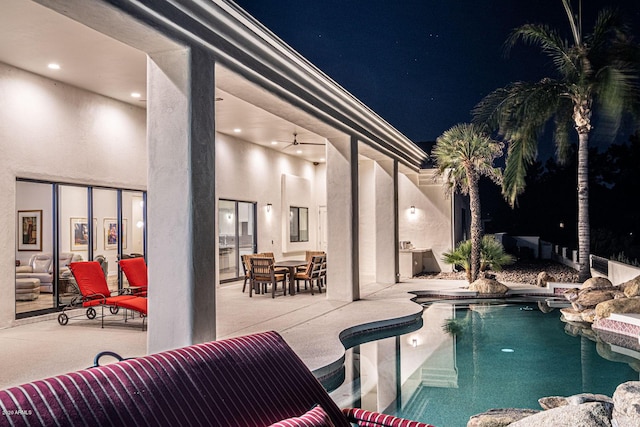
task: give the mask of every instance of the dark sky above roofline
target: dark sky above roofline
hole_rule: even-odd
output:
[[[509,0],[236,0],[238,4],[346,89],[413,141],[432,141],[453,125],[471,120],[470,109],[489,92],[517,80],[534,81],[551,74],[550,60],[540,54],[538,48],[519,45],[506,58],[502,45],[514,28],[525,23],[544,23],[559,29],[569,38],[569,29],[561,0],[538,0],[534,2]],[[583,0],[583,18],[585,32],[590,32],[597,12],[604,7],[618,7],[636,33],[640,35],[640,0]]]

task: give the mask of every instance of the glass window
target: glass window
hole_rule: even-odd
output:
[[[295,207],[293,205],[290,209],[290,242],[306,242],[309,240],[308,223],[308,208],[302,207]]]
[[[16,317],[21,318],[49,312],[68,304],[78,293],[68,265],[75,261],[97,260],[101,262],[110,288],[116,291],[122,282],[119,278],[118,263],[119,252],[144,255],[145,241],[145,192],[56,183],[45,183],[19,179],[16,183]]]
[[[53,185],[44,183],[16,181],[16,201],[17,219],[16,242],[16,274],[15,293],[16,315],[55,308],[53,293],[54,282],[53,277],[53,252],[54,242],[52,229],[54,215],[53,208]]]
[[[244,202],[228,200],[220,200],[218,208],[219,246],[219,265],[220,281],[224,282],[236,280],[244,275],[242,268],[241,257],[242,255],[255,253],[256,243],[256,226],[255,222],[256,208],[256,204],[251,202]]]

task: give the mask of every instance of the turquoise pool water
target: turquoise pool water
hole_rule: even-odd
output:
[[[361,344],[348,350],[345,365],[345,382],[330,394],[342,406],[356,406],[430,423],[439,427],[465,427],[471,415],[493,408],[526,408],[539,409],[538,398],[546,396],[567,396],[583,392],[600,393],[611,396],[619,383],[639,379],[640,363],[631,352],[620,351],[597,339],[590,330],[574,337],[575,329],[562,322],[558,310],[546,314],[540,311],[535,302],[511,304],[497,303],[488,304],[451,302],[437,302],[425,308],[422,328],[409,333]],[[446,322],[450,325],[448,333],[442,327]]]

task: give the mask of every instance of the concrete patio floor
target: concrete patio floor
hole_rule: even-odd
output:
[[[360,300],[353,302],[328,301],[325,293],[312,295],[308,291],[291,296],[278,296],[273,300],[270,295],[250,295],[241,292],[242,281],[219,287],[217,301],[217,338],[221,339],[269,330],[278,331],[313,372],[341,362],[345,350],[339,338],[341,332],[348,330],[363,330],[373,327],[388,326],[414,319],[422,314],[422,306],[410,300],[416,296],[409,292],[442,291],[449,293],[464,292],[465,281],[411,279],[398,284],[388,285],[374,283],[362,286]],[[56,313],[38,318],[24,319],[15,327],[0,330],[0,389],[46,377],[86,368],[92,365],[95,355],[102,351],[113,351],[126,358],[146,355],[146,332],[141,331],[139,319],[127,325],[120,321],[112,323],[101,329],[98,320],[72,319],[66,327],[58,325]],[[532,288],[524,285],[507,284],[521,290]]]

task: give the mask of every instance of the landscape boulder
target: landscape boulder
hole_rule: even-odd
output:
[[[538,273],[538,275],[536,281],[536,285],[539,287],[546,287],[548,282],[554,282],[557,280],[556,279],[545,271]]]
[[[511,427],[611,427],[611,411],[604,402],[590,402],[577,405],[571,405],[559,406],[524,418],[509,425]]]
[[[640,313],[640,297],[633,297],[631,298],[619,298],[606,301],[599,303],[596,307],[596,318],[600,319],[609,317],[611,313]]]
[[[613,411],[613,399],[610,397],[602,394],[582,393],[567,397],[559,396],[553,396],[540,398],[538,401],[541,407],[545,410],[547,410],[562,406],[573,405],[578,405],[591,402],[600,402],[607,406],[608,411]]]
[[[569,322],[580,322],[580,323],[584,322],[581,315],[580,311],[570,308],[565,308],[559,309],[562,314],[565,320]]]
[[[538,304],[538,309],[542,312],[546,314],[552,312],[555,308],[550,306],[546,301],[538,301],[537,306]]]
[[[572,305],[575,309],[580,311],[585,309],[594,307],[601,302],[617,298],[624,298],[625,296],[623,292],[617,289],[611,288],[587,288],[589,289],[580,290],[576,299],[572,301]]]
[[[589,308],[580,312],[581,317],[584,322],[592,323],[595,321],[596,315],[595,308]]]
[[[582,284],[581,289],[586,289],[590,288],[595,289],[609,288],[614,287],[610,280],[604,277],[591,277]]]
[[[633,381],[620,384],[616,389],[613,396],[614,409],[613,412],[613,419],[617,427],[636,427],[640,426],[640,381]]]
[[[467,427],[503,427],[511,424],[526,417],[540,412],[539,410],[527,409],[505,408],[507,409],[491,409],[485,412],[471,416],[467,424]]]
[[[480,294],[505,294],[509,289],[508,287],[501,283],[496,280],[484,278],[480,278],[469,285],[469,290],[477,292]]]
[[[579,291],[581,291],[577,288],[571,288],[563,292],[563,296],[570,302],[572,302],[576,301],[579,295]]]
[[[624,293],[626,297],[634,297],[640,295],[640,276],[635,277],[635,278],[623,283],[619,287]]]

